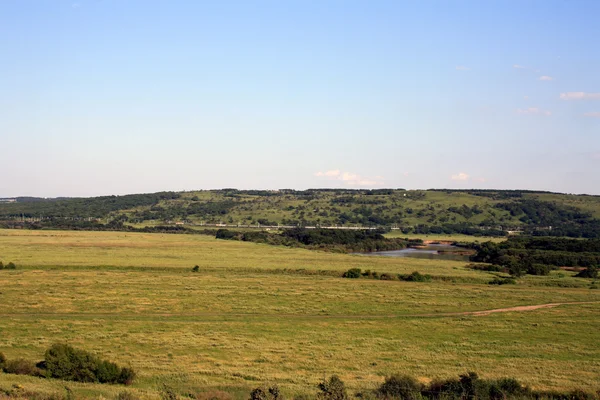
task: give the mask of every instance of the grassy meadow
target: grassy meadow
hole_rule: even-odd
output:
[[[37,231],[1,230],[0,235],[0,260],[16,262],[18,270],[0,270],[0,350],[9,358],[43,359],[44,350],[55,342],[65,342],[139,371],[139,376],[131,387],[66,382],[0,373],[0,389],[18,385],[32,391],[63,392],[66,385],[78,396],[113,398],[124,389],[145,398],[159,398],[158,387],[165,382],[183,394],[221,389],[233,393],[236,398],[247,398],[250,389],[269,381],[278,383],[286,396],[315,393],[315,386],[323,377],[338,373],[352,392],[376,387],[387,374],[401,372],[424,379],[451,376],[473,370],[488,378],[513,376],[537,389],[600,389],[600,345],[596,337],[600,327],[600,290],[590,290],[590,281],[565,274],[521,279],[517,285],[492,286],[486,284],[494,275],[467,269],[462,262],[336,254],[216,239],[200,235],[170,235],[109,232]],[[333,274],[355,267],[383,272],[409,273],[415,270],[441,278],[424,283],[340,278]],[[474,316],[457,313],[548,303],[572,303],[544,309]],[[190,272],[194,265],[200,265],[199,273]]]

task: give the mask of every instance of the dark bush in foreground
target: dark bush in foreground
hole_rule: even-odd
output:
[[[417,399],[420,397],[423,386],[415,378],[405,375],[393,375],[386,378],[384,383],[377,389],[377,394],[385,398],[397,398],[411,400]]]
[[[344,278],[351,278],[356,279],[361,277],[361,269],[359,268],[352,268],[343,273],[343,275]]]
[[[0,352],[0,370],[4,370],[3,369],[7,360],[4,354]]]
[[[334,375],[329,379],[319,383],[318,387],[320,391],[315,398],[318,400],[348,400],[349,398],[344,383],[338,376]]]
[[[10,262],[6,265],[2,264],[4,263],[0,261],[0,270],[5,269],[12,269],[12,270],[16,269],[16,265],[12,262]]]
[[[130,368],[121,368],[116,364],[105,360],[101,360],[92,354],[85,351],[76,349],[66,344],[55,344],[46,351],[43,365],[46,377],[81,382],[116,383],[125,384],[131,384],[135,377],[135,372]]]
[[[472,399],[483,399],[498,400],[513,397],[540,397],[540,395],[534,396],[529,388],[521,384],[515,379],[511,378],[507,378],[496,380],[490,380],[480,379],[475,372],[470,372],[466,374],[460,375],[458,379],[454,378],[438,381],[431,382],[429,386],[425,388],[423,393],[425,397],[441,398]]]

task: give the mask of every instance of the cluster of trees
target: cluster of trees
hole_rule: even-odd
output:
[[[543,238],[537,237],[513,237],[501,243],[484,242],[468,245],[476,250],[476,254],[471,257],[471,261],[489,263],[500,266],[513,275],[520,276],[524,274],[541,275],[547,275],[552,270],[561,267],[579,267],[588,268],[591,274],[600,263],[600,239],[572,239],[548,237]],[[585,276],[587,273],[580,276]]]
[[[53,344],[45,353],[44,360],[37,363],[23,359],[7,360],[4,355],[0,352],[0,368],[6,373],[60,379],[70,381],[94,383],[131,384],[135,378],[136,374],[132,368],[119,366],[112,362],[103,360],[88,352],[78,349],[66,344]]]
[[[314,229],[297,228],[282,231],[280,235],[263,231],[242,232],[220,229],[216,232],[216,239],[237,240],[276,245],[282,245],[290,247],[305,247],[311,249],[342,252],[366,252],[396,250],[402,249],[409,246],[422,244],[422,240],[416,239],[385,238],[380,230],[348,230]]]
[[[517,217],[525,226],[524,230],[531,235],[548,236],[595,238],[600,238],[600,220],[596,219],[592,215],[577,208],[552,202],[541,201],[534,199],[525,199],[517,201],[509,202],[504,202],[496,204],[496,208],[510,212],[510,216]]]
[[[402,228],[402,232],[406,234],[410,233],[423,234],[461,234],[475,236],[482,236],[499,237],[508,236],[505,231],[498,229],[486,229],[465,223],[460,223],[458,224],[428,225],[419,224],[412,228],[410,227]]]

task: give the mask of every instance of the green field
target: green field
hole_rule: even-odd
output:
[[[462,262],[344,255],[232,241],[220,241],[204,235],[171,235],[107,232],[37,231],[1,230],[0,235],[0,261],[14,261],[20,268],[0,271],[0,350],[9,358],[42,359],[44,350],[54,342],[66,342],[121,364],[133,366],[140,374],[130,390],[145,398],[158,398],[158,388],[163,382],[186,394],[218,389],[229,391],[239,398],[247,398],[249,390],[266,382],[277,382],[287,396],[315,392],[315,386],[325,375],[338,374],[353,392],[376,387],[387,374],[405,372],[423,379],[456,375],[472,369],[489,378],[513,376],[537,389],[567,390],[577,388],[597,391],[600,374],[600,345],[596,336],[600,328],[600,290],[590,290],[590,281],[565,274],[521,279],[517,285],[492,286],[486,284],[494,275],[467,269]],[[69,383],[0,373],[0,389],[17,384],[31,391],[61,392],[66,384],[79,396],[114,398],[123,386]],[[341,278],[337,275],[351,267],[397,273],[409,273],[416,270],[440,278],[424,283]],[[527,311],[516,311],[477,316],[459,313],[549,303],[578,303]],[[200,273],[190,272],[194,264],[200,266]]]

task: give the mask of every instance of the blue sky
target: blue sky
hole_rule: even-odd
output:
[[[3,150],[0,195],[79,196],[233,187],[247,189],[339,187],[466,188],[538,189],[565,192],[600,194],[600,1],[299,1],[7,0],[0,3],[0,146]]]

